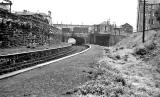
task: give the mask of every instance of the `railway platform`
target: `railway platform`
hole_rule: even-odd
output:
[[[9,55],[11,55],[23,53],[33,52],[47,50],[47,49],[51,49],[62,48],[66,46],[67,46],[71,45],[67,43],[59,43],[61,44],[56,44],[48,45],[40,46],[33,48],[27,48],[26,46],[22,47],[12,48],[4,49],[0,49],[0,56]]]
[[[103,56],[103,47],[95,45],[91,45],[91,49],[90,49],[87,51],[72,57],[64,59],[63,60],[54,62],[42,67],[27,71],[28,72],[21,73],[14,76],[3,79],[0,80],[0,97],[13,97],[11,96],[18,97],[69,97],[71,96],[61,95],[64,93],[69,90],[74,88],[84,83],[88,80],[89,80],[88,75],[89,77],[88,73],[84,72],[84,71],[92,69],[91,67],[96,63],[99,58]]]

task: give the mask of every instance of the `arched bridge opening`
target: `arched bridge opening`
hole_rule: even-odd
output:
[[[67,39],[71,38],[75,39],[75,42],[73,42],[73,45],[81,45],[85,44],[85,39],[82,37],[74,36],[72,36]]]

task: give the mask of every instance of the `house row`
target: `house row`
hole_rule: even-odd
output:
[[[101,34],[105,34],[118,35],[126,35],[124,36],[129,35],[133,33],[133,28],[130,24],[126,23],[118,27],[114,24],[110,24],[110,22],[109,21],[105,21],[97,25],[93,25],[93,29],[92,30],[93,32],[91,33],[99,34],[97,33]]]
[[[154,29],[159,28],[160,26],[160,24],[157,20],[156,16],[156,12],[160,7],[160,0],[146,0],[145,5],[145,30]],[[137,18],[137,32],[142,31],[143,31],[143,20],[144,10],[143,12],[144,8],[144,1],[142,0],[138,0],[138,9],[137,13],[138,11],[137,15],[138,13]]]
[[[16,13],[14,14],[22,16],[32,19],[38,19],[38,20],[46,23],[51,25],[52,23],[51,11],[48,11],[48,14],[44,13],[36,12],[32,12],[25,10],[21,11],[14,12]]]

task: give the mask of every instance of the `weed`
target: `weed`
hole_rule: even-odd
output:
[[[119,60],[121,59],[120,55],[116,55],[115,57],[118,61]]]
[[[147,54],[147,50],[144,48],[136,48],[135,50],[135,54],[138,55],[143,56]]]
[[[125,79],[120,76],[118,76],[115,78],[115,82],[119,82],[122,83],[123,86],[127,85],[126,84],[126,83]]]

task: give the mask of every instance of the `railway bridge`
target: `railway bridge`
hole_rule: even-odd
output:
[[[64,28],[68,28],[73,29],[75,27],[91,27],[91,25],[80,25],[76,24],[78,25],[74,24],[52,24],[52,26],[53,26],[60,29]]]
[[[53,24],[52,26],[62,30],[62,40],[63,42],[67,42],[68,39],[72,37],[77,37],[82,40],[85,42],[83,43],[89,43],[90,39],[89,41],[90,38],[89,37],[90,34],[89,31],[90,33],[89,28],[92,26],[90,25],[80,25],[66,24]]]

